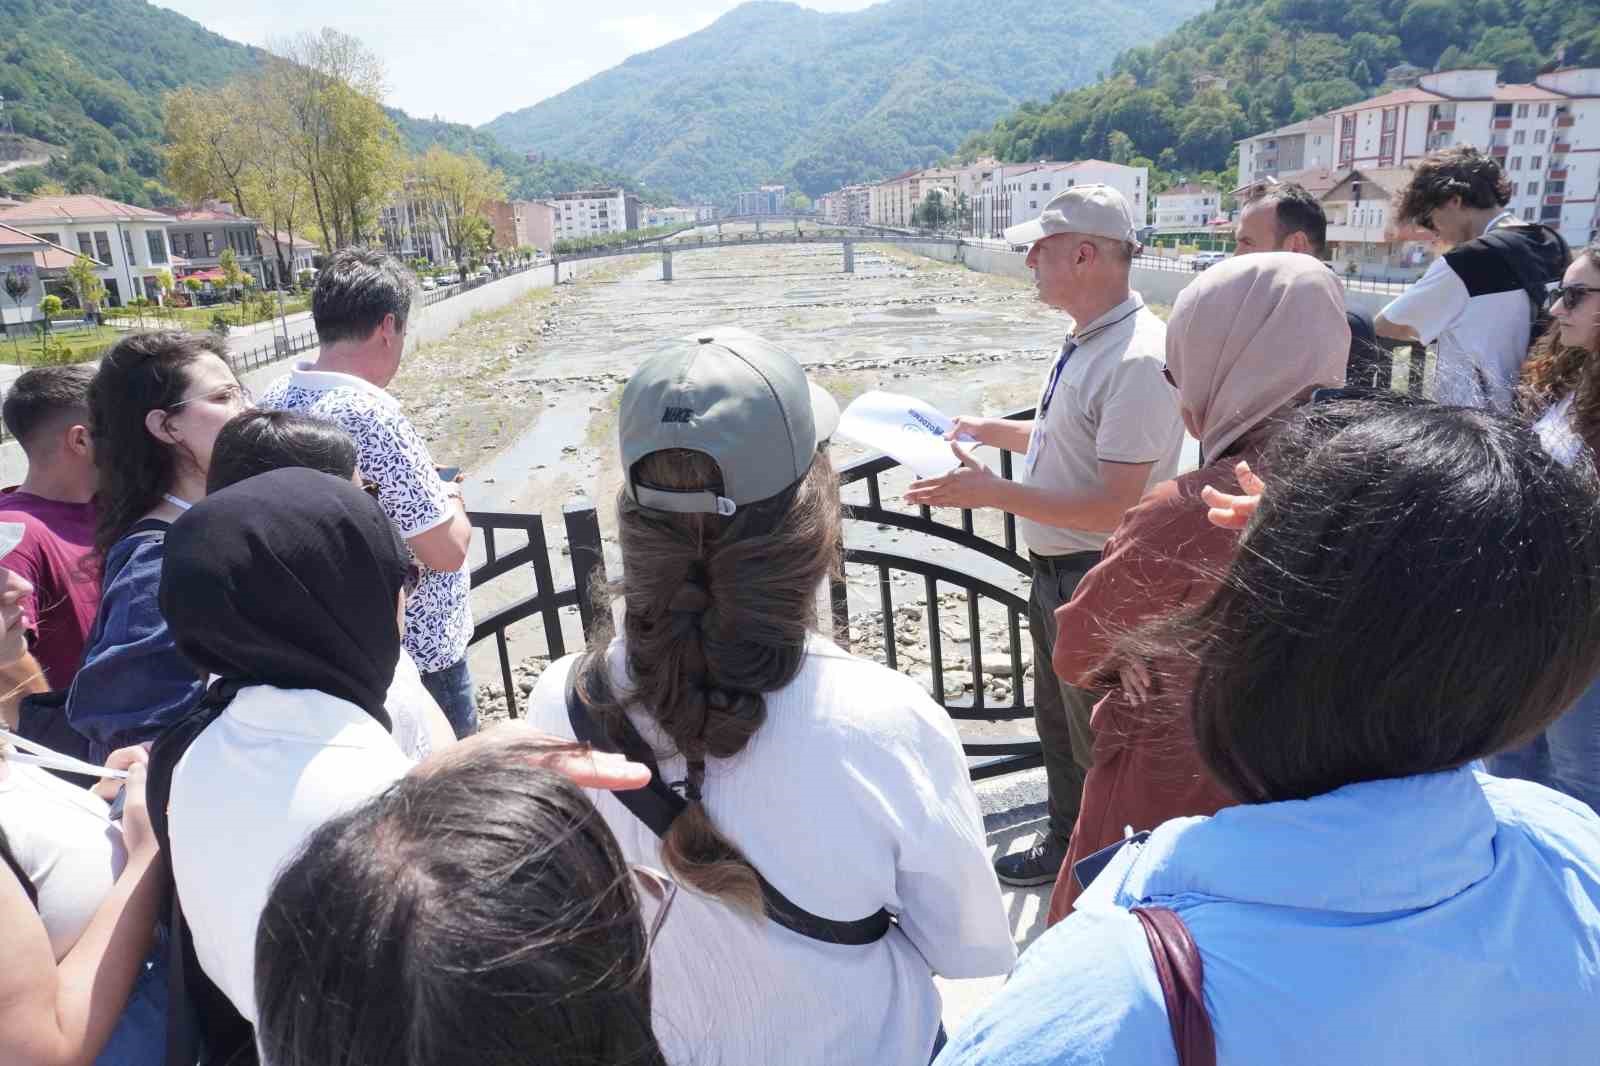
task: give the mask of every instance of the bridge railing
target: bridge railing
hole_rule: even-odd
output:
[[[947,522],[926,505],[907,512],[886,505],[882,477],[900,465],[887,455],[852,463],[839,471],[842,492],[865,491],[865,502],[848,504],[844,564],[867,567],[876,572],[876,626],[852,626],[848,581],[832,581],[831,600],[835,640],[852,651],[870,654],[873,648],[891,670],[926,647],[926,683],[934,700],[959,722],[1033,721],[1033,706],[1024,653],[1031,655],[1031,641],[1026,632],[1027,598],[965,569],[932,561],[926,540],[953,548],[974,561],[986,560],[1014,572],[1020,579],[1031,574],[1031,564],[1019,550],[1014,516],[1004,514],[999,543],[976,532],[973,510],[961,509],[955,523]],[[982,779],[1042,765],[1042,751],[1038,739],[967,739],[963,743],[973,778]],[[905,551],[853,544],[850,526],[913,534],[920,546]],[[985,620],[998,613],[1003,620],[1003,648],[986,664]],[[897,598],[897,573],[919,577],[919,596]],[[1001,451],[1000,476],[1013,479],[1013,456]],[[991,679],[1003,679],[1005,696],[994,697]],[[966,648],[965,656],[947,653],[945,640]],[[1034,414],[1029,408],[1005,417],[1028,420]],[[1051,680],[1049,663],[1033,665]]]

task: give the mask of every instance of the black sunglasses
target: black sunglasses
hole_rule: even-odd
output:
[[[1552,310],[1559,301],[1568,312],[1572,311],[1590,294],[1600,290],[1583,284],[1572,284],[1555,287],[1550,293],[1548,305]]]

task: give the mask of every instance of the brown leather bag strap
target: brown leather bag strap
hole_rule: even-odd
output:
[[[1197,946],[1183,920],[1172,909],[1151,907],[1131,910],[1143,926],[1161,986],[1180,1066],[1216,1066],[1215,1033],[1203,999],[1203,965]]]

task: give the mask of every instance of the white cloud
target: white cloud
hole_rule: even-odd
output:
[[[275,4],[217,5],[211,0],[157,0],[160,5],[189,16],[220,35],[262,46],[275,37],[330,26],[359,37],[387,61],[391,91],[387,102],[416,115],[480,124],[504,112],[529,106],[622,62],[630,55],[655,48],[703,28],[739,4],[734,0],[698,0],[693,7],[664,9],[659,0],[611,0],[598,20],[582,5],[552,0],[471,0],[454,4],[431,0],[357,0],[332,7],[323,0],[276,0]],[[880,0],[807,0],[804,6],[827,11],[858,11]]]

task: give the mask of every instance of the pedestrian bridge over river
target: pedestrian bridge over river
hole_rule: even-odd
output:
[[[661,256],[662,270],[661,281],[673,281],[672,269],[674,253],[726,248],[745,248],[778,245],[840,245],[843,252],[843,273],[855,274],[854,246],[858,243],[891,241],[897,245],[950,244],[959,240],[951,236],[922,235],[886,227],[832,227],[807,232],[799,227],[805,220],[815,224],[815,219],[794,217],[794,230],[772,229],[762,231],[761,223],[777,221],[769,215],[756,220],[756,232],[744,231],[723,235],[719,223],[707,224],[718,229],[714,234],[693,231],[709,228],[702,225],[654,240],[556,256],[553,260],[557,283],[561,280],[561,264],[596,259],[656,254]],[[722,224],[743,220],[723,220]]]

